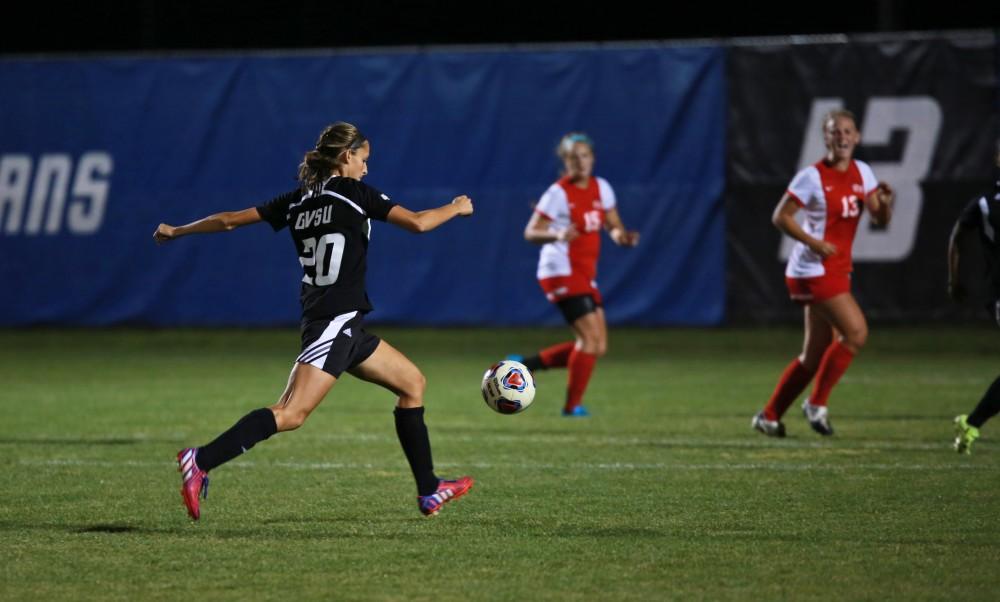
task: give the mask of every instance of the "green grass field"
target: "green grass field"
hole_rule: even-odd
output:
[[[394,434],[391,394],[346,376],[300,431],[274,437],[214,473],[200,524],[186,519],[172,456],[183,446],[205,443],[251,409],[270,404],[280,393],[299,345],[294,331],[0,331],[0,448],[5,475],[0,507],[0,599],[5,600],[745,600],[985,600],[1000,597],[1000,418],[985,427],[972,457],[959,456],[950,449],[952,416],[969,411],[1000,369],[997,334],[990,330],[874,329],[869,344],[830,399],[835,438],[813,435],[795,407],[786,418],[790,437],[770,440],[749,429],[751,415],[765,402],[779,373],[801,344],[797,330],[613,330],[610,355],[599,363],[586,400],[594,417],[577,421],[559,417],[565,372],[539,373],[536,403],[522,415],[500,416],[484,406],[477,387],[483,371],[495,358],[565,339],[563,330],[374,330],[413,358],[428,376],[427,415],[439,475],[473,474],[478,483],[471,493],[428,520],[419,515],[411,476]]]

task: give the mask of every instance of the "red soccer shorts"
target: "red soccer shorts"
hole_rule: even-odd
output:
[[[602,304],[602,299],[595,282],[584,277],[571,274],[567,276],[560,276],[541,279],[538,282],[550,302],[555,303],[567,298],[582,295],[590,295],[598,305]]]
[[[786,276],[786,285],[788,289],[790,298],[795,302],[806,305],[825,301],[841,294],[850,292],[850,274],[829,274],[821,276],[808,278],[791,278]]]

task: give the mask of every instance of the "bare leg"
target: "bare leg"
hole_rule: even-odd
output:
[[[369,358],[348,372],[354,376],[363,380],[377,384],[391,391],[398,396],[397,407],[404,408],[417,408],[423,406],[423,396],[427,380],[417,367],[403,354],[383,340]]]
[[[868,335],[868,327],[864,315],[852,294],[844,293],[820,303],[813,305],[814,311],[835,328],[839,335],[838,341],[856,355],[866,343]]]
[[[837,333],[836,339],[829,345],[822,358],[816,376],[814,388],[807,404],[802,407],[813,430],[825,435],[833,435],[833,429],[828,420],[827,404],[831,392],[848,368],[857,352],[864,346],[867,340],[868,330],[865,318],[853,296],[848,292],[814,305],[814,310],[834,327]]]
[[[337,380],[334,376],[320,369],[308,364],[296,363],[293,367],[285,390],[277,403],[269,407],[274,414],[277,430],[281,432],[296,429],[301,426],[314,409],[319,405]]]
[[[810,372],[815,373],[818,368],[823,355],[833,339],[834,333],[831,323],[823,316],[822,312],[818,311],[811,305],[807,305],[804,310],[804,322],[805,332],[802,352],[798,358],[804,368]]]
[[[350,371],[355,376],[363,380],[377,384],[395,393],[398,397],[394,415],[397,435],[416,482],[423,512],[423,503],[437,492],[441,482],[435,474],[428,432],[424,422],[423,396],[427,380],[419,370],[408,358],[385,341],[381,341],[371,356]],[[424,514],[435,513],[436,509],[432,508],[433,512],[426,510]]]

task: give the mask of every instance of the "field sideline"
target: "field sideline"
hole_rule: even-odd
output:
[[[559,417],[565,372],[539,372],[536,404],[522,415],[500,416],[484,406],[477,387],[484,369],[506,354],[564,340],[564,330],[371,328],[410,356],[428,376],[427,415],[439,475],[471,474],[478,480],[473,492],[427,520],[416,509],[414,486],[393,429],[391,394],[346,376],[300,431],[275,437],[215,472],[199,525],[185,518],[173,456],[181,446],[204,443],[251,409],[270,404],[280,394],[299,345],[293,330],[0,330],[0,400],[7,411],[0,427],[5,483],[0,501],[0,600],[587,600],[968,600],[1000,597],[1000,418],[986,425],[971,457],[950,450],[952,416],[969,411],[1000,370],[996,331],[982,329],[872,328],[870,341],[830,400],[836,436],[827,440],[812,433],[796,407],[786,416],[789,438],[774,441],[750,430],[750,417],[765,402],[779,373],[801,344],[796,329],[612,329],[610,354],[599,363],[586,402],[594,417],[577,421]]]

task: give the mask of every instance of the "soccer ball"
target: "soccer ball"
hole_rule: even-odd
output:
[[[535,393],[535,385],[531,374],[527,367],[518,362],[510,360],[503,360],[493,365],[484,375],[481,388],[484,400],[490,408],[502,414],[513,414],[523,411],[532,403]]]

